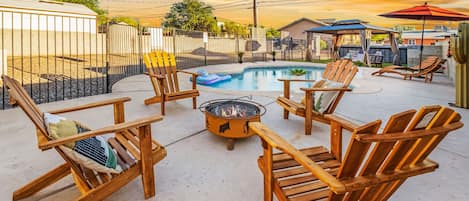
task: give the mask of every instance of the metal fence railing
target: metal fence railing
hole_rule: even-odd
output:
[[[0,11],[0,57],[0,74],[8,75],[20,82],[36,102],[41,103],[68,99],[105,93],[107,84],[103,70],[106,66],[105,47],[105,34],[97,32],[96,19],[87,17],[47,15],[24,12],[14,12]],[[7,108],[8,93],[0,80],[0,108]]]
[[[143,55],[155,50],[161,50],[175,54],[178,68],[187,68],[207,65],[231,63],[238,62],[238,53],[244,52],[244,61],[265,61],[268,55],[265,49],[265,39],[252,39],[252,36],[240,37],[224,34],[207,33],[205,38],[203,32],[150,27],[132,26],[125,24],[108,24],[99,26],[96,19],[91,17],[70,15],[71,16],[50,15],[21,12],[0,11],[0,74],[9,76],[19,81],[37,104],[106,93],[110,92],[114,83],[126,77],[141,74],[146,70],[142,61]],[[8,99],[8,92],[0,79],[0,109],[9,108]]]
[[[143,62],[143,55],[152,51],[158,50],[175,54],[178,68],[187,68],[217,64],[238,63],[238,54],[243,53],[243,62],[271,61],[275,50],[277,60],[305,60],[306,41],[289,38],[273,40],[266,40],[265,33],[262,29],[252,29],[249,35],[242,37],[221,33],[206,33],[198,31],[188,31],[155,27],[132,26],[125,24],[112,24],[98,25],[96,18],[76,15],[62,15],[43,14],[14,11],[0,11],[0,74],[9,76],[19,81],[37,103],[42,103],[69,99],[106,93],[112,91],[113,84],[126,77],[143,73],[145,69]],[[0,109],[8,108],[8,92],[0,79]],[[385,62],[390,62],[388,55],[391,49],[379,47],[385,56]],[[406,50],[401,49],[401,61],[405,64],[407,59]],[[348,50],[358,48],[345,46],[340,49],[341,55]],[[325,50],[318,58],[326,59],[331,55]],[[371,52],[379,50],[372,46]]]

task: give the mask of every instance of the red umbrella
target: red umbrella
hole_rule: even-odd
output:
[[[469,20],[469,16],[464,14],[451,11],[434,6],[428,5],[426,1],[424,5],[423,5],[401,10],[388,13],[379,15],[382,16],[391,18],[412,19],[419,20],[423,20],[421,43],[420,53],[420,65],[422,60],[423,48],[424,33],[426,20],[454,21],[460,21]]]

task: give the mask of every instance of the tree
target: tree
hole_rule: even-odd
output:
[[[106,23],[107,18],[106,15],[107,14],[106,11],[105,11],[99,7],[99,1],[97,0],[59,0],[57,1],[71,3],[81,4],[87,7],[97,13],[98,17],[97,16],[98,24],[100,25]]]
[[[226,21],[224,24],[224,31],[229,34],[236,35],[243,37],[245,37],[249,35],[249,30],[247,26],[231,21]]]
[[[373,34],[371,38],[371,41],[376,42],[380,42],[385,40],[385,39],[389,37],[389,34]]]
[[[166,14],[163,24],[164,27],[168,27],[186,30],[189,31],[204,31],[217,32],[219,31],[215,17],[213,15],[213,8],[205,3],[198,0],[183,0],[182,2],[174,3],[171,7],[169,13]]]
[[[392,28],[392,29],[400,33],[398,37],[398,39],[397,37],[399,43],[402,43],[402,32],[407,31],[412,31],[416,30],[415,26],[405,25],[397,25]]]
[[[326,41],[321,39],[320,42],[320,50],[324,50],[328,49],[328,45]]]
[[[402,33],[404,31],[411,31],[416,30],[415,26],[407,25],[397,25],[392,28],[392,29],[400,33]]]
[[[270,28],[266,30],[266,38],[269,39],[280,38],[281,36],[281,32],[273,28]]]
[[[135,27],[137,27],[139,24],[138,20],[135,19],[130,17],[118,16],[120,17],[112,17],[114,18],[110,19],[110,23],[118,23],[122,22],[127,24],[128,25]]]

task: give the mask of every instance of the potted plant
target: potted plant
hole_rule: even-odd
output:
[[[275,55],[276,57],[276,51],[272,51],[272,61],[276,62],[274,61],[276,61]]]
[[[290,74],[296,76],[301,76],[306,74],[306,71],[304,69],[296,68],[291,70],[290,69]]]
[[[240,64],[243,63],[243,58],[244,52],[239,52],[238,55],[238,61]]]

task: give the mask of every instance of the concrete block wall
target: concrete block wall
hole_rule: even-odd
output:
[[[408,66],[417,66],[420,60],[420,46],[409,46],[407,49],[407,60]],[[443,55],[443,46],[439,45],[438,46],[434,45],[436,46],[424,46],[423,50],[423,54],[422,58],[424,59],[429,56],[437,56],[442,57]]]

